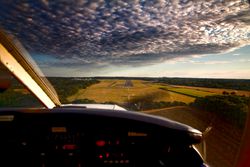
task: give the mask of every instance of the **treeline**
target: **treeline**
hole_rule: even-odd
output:
[[[199,87],[216,88],[230,89],[241,90],[249,90],[250,92],[250,80],[248,79],[224,79],[204,78],[171,78],[165,77],[161,78],[155,77],[120,77],[116,76],[118,77],[94,77],[84,78],[92,80],[91,79],[95,80],[104,79],[112,79],[131,80],[141,80],[154,82],[163,83],[174,85],[193,86]],[[78,79],[83,79],[79,77]]]
[[[34,95],[30,94],[24,94],[20,92],[8,91],[5,92],[0,94],[0,107],[42,107],[43,105],[38,101]]]
[[[79,89],[85,89],[90,86],[94,84],[101,82],[95,79],[87,78],[68,78],[54,77],[50,77],[48,78],[47,78],[51,84],[52,84],[56,91],[58,95],[61,102],[62,103],[69,103],[68,99],[66,98],[72,95],[73,95],[78,92]]]
[[[14,78],[12,78],[11,83],[11,87],[9,88],[5,91],[0,93],[0,107],[38,107],[42,106],[41,102],[32,94],[21,84]],[[48,78],[47,78],[54,88],[58,95],[61,102],[62,103],[69,103],[68,99],[66,98],[76,93],[80,89],[84,89],[94,84],[99,83],[99,81],[95,79],[87,78],[66,78],[54,77],[50,77]]]
[[[248,106],[250,101],[249,97],[233,95],[213,95],[215,96],[198,97],[194,102],[190,104],[191,106],[199,108],[199,109],[215,113],[217,115],[226,119],[227,120],[240,127],[244,127],[248,111]]]
[[[10,87],[6,90],[0,93],[0,107],[41,107],[43,106],[39,100],[32,94],[21,84],[14,78],[11,78],[11,83]]]
[[[174,85],[193,86],[199,87],[218,88],[228,89],[243,90],[250,90],[250,80],[244,79],[216,79],[194,78],[160,78],[156,80],[160,83],[164,83]]]

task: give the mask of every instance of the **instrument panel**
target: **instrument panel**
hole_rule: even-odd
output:
[[[76,131],[66,127],[50,127],[51,130],[48,134],[46,138],[47,148],[40,156],[46,157],[47,152],[53,153],[53,155],[58,155],[58,159],[64,159],[70,163],[69,167],[70,166],[79,166],[90,165],[91,162],[98,166],[118,166],[130,166],[135,163],[138,151],[141,152],[149,141],[149,136],[146,132],[126,131],[119,131],[115,129],[111,128],[104,129],[100,130],[94,130],[99,132],[94,134],[93,131],[84,131],[86,132]],[[47,162],[49,165],[51,162],[43,161],[45,167]],[[61,162],[65,165],[67,162]],[[90,161],[89,156],[93,159]],[[55,161],[54,157],[51,161]],[[43,159],[46,160],[46,158]]]
[[[171,122],[166,122],[165,127],[159,125],[160,119],[136,114],[128,112],[116,113],[101,111],[88,111],[74,112],[70,111],[58,112],[19,112],[7,112],[0,114],[0,130],[3,136],[0,140],[0,153],[1,159],[0,166],[26,166],[53,167],[57,166],[64,167],[73,167],[98,166],[102,167],[121,166],[127,167],[146,166],[150,167],[155,166],[182,166],[188,164],[188,166],[201,166],[203,163],[202,157],[193,149],[192,145],[194,141],[198,142],[196,132],[192,136],[190,131],[185,131],[177,124],[173,128]],[[6,118],[6,113],[14,119],[1,119]],[[156,121],[155,125],[150,119]]]

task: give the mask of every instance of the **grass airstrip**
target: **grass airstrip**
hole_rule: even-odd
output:
[[[166,101],[168,102],[179,101],[187,103],[187,104],[194,101],[196,97],[204,97],[204,96],[216,94],[216,93],[211,92],[203,90],[197,90],[193,88],[177,87],[170,85],[166,85],[140,80],[131,80],[133,86],[126,86],[126,80],[100,80],[100,83],[91,86],[85,89],[81,89],[75,94],[67,98],[70,102],[79,99],[86,99],[93,100],[99,103],[110,102],[115,102],[121,104],[126,102],[133,98],[140,97],[148,95],[154,95],[154,101]]]

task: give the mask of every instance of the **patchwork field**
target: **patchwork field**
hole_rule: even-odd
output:
[[[82,89],[72,96],[68,97],[68,101],[73,101],[79,99],[88,99],[93,100],[99,103],[110,102],[115,102],[121,104],[122,104],[133,98],[138,97],[149,95],[153,95],[155,96],[154,101],[167,101],[171,102],[176,101],[181,101],[187,103],[194,101],[194,98],[182,94],[169,91],[167,91],[160,89],[161,85],[139,80],[132,80],[130,84],[125,80],[100,80],[101,82],[97,84],[91,86],[86,89]]]
[[[98,103],[112,102],[117,103],[122,105],[132,99],[145,96],[151,96],[152,100],[156,102],[164,101],[165,102],[172,102],[176,101],[183,102],[188,104],[194,101],[196,97],[202,97],[212,95],[221,94],[225,91],[229,93],[234,92],[238,95],[250,96],[250,91],[239,91],[227,89],[205,88],[200,87],[180,86],[163,84],[155,83],[147,81],[139,80],[120,80],[116,79],[112,80],[104,79],[97,84],[92,85],[85,89],[81,89],[75,94],[67,98],[70,102],[81,99],[86,99],[93,100]]]

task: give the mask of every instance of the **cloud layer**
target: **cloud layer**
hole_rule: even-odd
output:
[[[224,52],[250,43],[250,9],[247,0],[192,0],[135,0],[131,1],[77,0],[67,1],[69,0],[56,0],[50,1],[48,0],[20,2],[8,0],[10,1],[0,1],[0,26],[16,36],[33,56],[40,55],[52,56],[54,61],[40,61],[41,64],[52,64],[63,67],[66,63],[69,66],[88,66],[127,65],[135,66],[155,63],[178,57]]]

